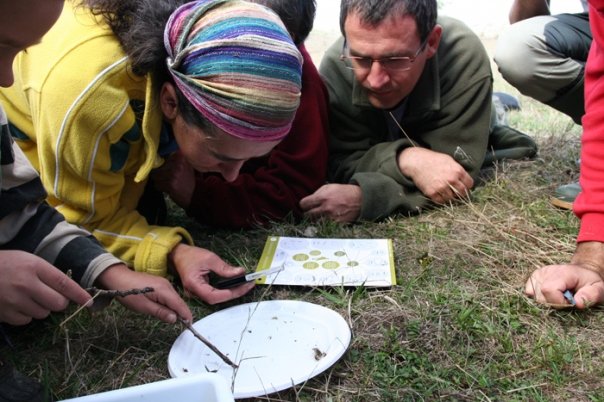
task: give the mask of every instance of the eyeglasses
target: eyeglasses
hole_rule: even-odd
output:
[[[413,56],[390,57],[378,59],[374,59],[369,57],[353,56],[350,55],[350,51],[345,40],[340,58],[345,64],[346,68],[361,72],[368,72],[371,68],[373,63],[377,62],[385,69],[389,71],[403,71],[410,70],[415,60],[424,49],[427,43],[428,37],[422,43],[419,48]]]

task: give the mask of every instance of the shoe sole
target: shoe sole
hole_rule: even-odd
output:
[[[568,210],[572,210],[573,206],[573,202],[567,201],[552,197],[550,201],[552,205],[556,206],[556,207]]]

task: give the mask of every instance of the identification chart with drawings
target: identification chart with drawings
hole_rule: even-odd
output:
[[[264,247],[256,272],[279,266],[285,267],[281,271],[257,280],[259,284],[315,286],[350,286],[385,287],[396,285],[395,267],[391,239],[344,239],[322,238],[308,238],[269,236]]]

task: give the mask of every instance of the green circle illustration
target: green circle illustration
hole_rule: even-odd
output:
[[[309,259],[309,257],[307,254],[299,253],[301,254],[296,254],[292,256],[293,260],[298,261],[305,261]]]
[[[333,254],[337,257],[341,257],[346,255],[346,252],[342,251],[337,251]]]
[[[334,261],[327,261],[322,264],[322,267],[326,269],[336,269],[338,268],[340,264],[338,262]]]
[[[317,256],[321,254],[321,251],[319,250],[313,250],[308,253],[312,256]]]
[[[355,261],[349,261],[347,264],[347,266],[351,267],[355,267],[359,265],[359,262]]]
[[[310,262],[306,262],[302,265],[304,269],[311,269],[309,270],[315,269],[319,267],[319,265],[317,262],[313,262],[309,261]]]

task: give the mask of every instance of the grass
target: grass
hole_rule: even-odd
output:
[[[213,250],[230,262],[254,268],[268,234],[299,236],[312,232],[318,237],[393,238],[398,286],[386,290],[339,288],[304,288],[288,287],[258,288],[242,299],[219,306],[207,306],[195,300],[188,300],[197,319],[233,304],[266,299],[293,299],[317,303],[340,312],[352,326],[353,338],[349,350],[337,364],[301,386],[256,400],[275,401],[428,401],[436,400],[509,401],[604,401],[604,333],[604,316],[600,307],[588,311],[554,310],[535,303],[523,295],[525,279],[538,266],[568,261],[573,251],[579,221],[571,213],[550,207],[549,196],[557,186],[577,179],[580,130],[568,118],[522,96],[523,111],[510,114],[510,125],[534,136],[541,147],[537,160],[505,163],[494,169],[473,193],[471,201],[426,212],[414,217],[395,216],[382,222],[343,226],[328,222],[277,223],[272,228],[238,232],[212,230],[188,221],[179,209],[171,207],[170,221],[188,227],[199,245]],[[62,328],[59,324],[73,309],[21,328],[7,329],[15,347],[2,346],[0,353],[9,358],[21,371],[43,381],[59,400],[168,378],[167,357],[171,345],[183,329],[129,312],[116,303],[96,315],[79,314]],[[498,80],[496,90],[518,93]]]

